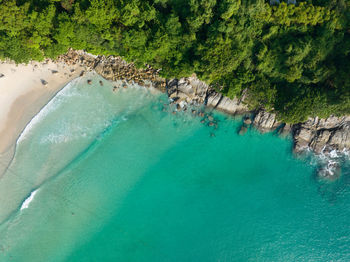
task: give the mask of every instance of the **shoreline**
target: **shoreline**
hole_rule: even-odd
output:
[[[151,86],[160,91],[167,94],[171,102],[177,110],[186,110],[192,106],[203,106],[221,111],[230,115],[236,115],[242,117],[242,124],[239,134],[243,135],[250,128],[255,128],[262,133],[274,132],[284,136],[291,135],[293,142],[293,150],[297,155],[310,151],[318,155],[327,155],[331,157],[335,153],[341,153],[350,149],[350,116],[337,117],[331,116],[325,120],[317,117],[311,117],[305,122],[292,125],[280,122],[276,119],[276,114],[267,112],[263,109],[251,110],[245,102],[246,98],[246,92],[239,98],[230,99],[217,92],[194,75],[185,78],[168,80],[159,76],[159,71],[147,66],[143,69],[136,68],[133,63],[128,63],[119,57],[94,56],[83,51],[77,51],[70,49],[65,55],[61,55],[55,61],[47,60],[43,62],[33,62],[27,65],[16,65],[11,62],[0,62],[0,74],[6,75],[0,78],[0,175],[2,170],[1,163],[11,161],[7,158],[15,152],[16,142],[21,133],[34,116],[53,98],[58,91],[75,78],[87,71],[93,71],[108,80],[113,81],[120,80],[130,83],[135,83],[149,88]],[[15,85],[15,90],[11,90],[12,99],[5,104],[1,103],[1,95],[5,90],[3,82],[10,86]],[[4,119],[4,112],[8,112],[6,123]],[[24,79],[26,84],[19,88]],[[41,80],[45,80],[45,85]]]
[[[316,117],[309,117],[305,122],[294,124],[283,123],[278,120],[276,114],[272,112],[268,112],[262,108],[251,110],[246,103],[247,97],[247,92],[244,92],[240,98],[229,99],[193,75],[189,77],[178,79],[165,79],[159,76],[159,70],[154,69],[147,65],[145,69],[137,69],[133,63],[128,63],[119,57],[107,56],[94,56],[82,51],[77,51],[70,49],[66,54],[59,57],[58,61],[63,61],[69,64],[82,64],[108,80],[114,81],[118,79],[136,83],[148,87],[145,80],[150,81],[155,88],[167,94],[175,106],[180,110],[186,110],[188,106],[203,106],[221,111],[230,115],[235,115],[242,116],[242,135],[247,129],[252,127],[258,129],[261,133],[274,132],[284,135],[283,136],[291,134],[293,141],[293,152],[297,154],[303,153],[309,150],[316,154],[327,154],[332,155],[334,151],[341,152],[350,150],[350,115],[338,117],[333,116],[323,119]]]
[[[24,129],[40,110],[65,86],[74,79],[80,75],[86,69],[80,65],[69,66],[63,63],[49,60],[42,62],[32,62],[28,64],[19,64],[17,65],[10,61],[0,61],[0,74],[3,74],[0,78],[0,175],[6,170],[14,155],[17,141]]]

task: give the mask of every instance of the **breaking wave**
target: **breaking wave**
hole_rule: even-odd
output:
[[[30,194],[23,202],[20,209],[21,210],[28,208],[30,204],[34,199],[34,198],[38,191],[38,189],[35,190],[30,193]]]

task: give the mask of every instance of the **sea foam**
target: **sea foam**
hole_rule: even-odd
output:
[[[17,145],[18,144],[22,141],[29,135],[31,131],[37,124],[41,122],[41,120],[45,118],[49,113],[53,111],[62,103],[62,99],[57,99],[61,96],[66,96],[70,94],[67,94],[71,91],[68,87],[70,86],[72,82],[70,82],[61,90],[57,93],[55,97],[56,99],[53,99],[46,104],[40,111],[39,113],[35,115],[27,125],[21,134],[17,141]]]
[[[21,210],[28,208],[30,204],[33,200],[35,196],[38,191],[38,189],[35,190],[31,192],[31,193],[23,202],[20,209]]]

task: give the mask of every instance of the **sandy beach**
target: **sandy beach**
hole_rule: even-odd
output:
[[[53,62],[49,60],[44,62],[32,62],[28,64],[21,64],[17,65],[10,61],[4,61],[0,62],[0,175],[6,167],[14,152],[16,142],[22,131],[34,116],[51,100],[54,95],[68,83],[80,75],[84,68],[79,65],[69,66],[60,62]]]

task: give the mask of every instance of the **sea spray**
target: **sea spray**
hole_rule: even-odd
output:
[[[17,144],[21,143],[30,133],[33,128],[41,122],[41,120],[45,118],[51,112],[57,109],[64,100],[64,97],[73,96],[70,86],[78,81],[77,79],[76,79],[71,82],[67,84],[64,88],[59,91],[54,98],[49,101],[40,111],[40,112],[33,117],[22,132],[20,136],[17,140]]]
[[[20,209],[21,210],[28,208],[30,204],[34,199],[34,198],[38,191],[38,189],[35,190],[30,193],[30,194],[23,202]]]
[[[337,150],[333,150],[329,152],[325,150],[325,147],[321,152],[320,154],[313,154],[310,150],[310,157],[315,160],[314,161],[314,165],[315,163],[317,167],[317,173],[319,177],[328,179],[333,180],[337,179],[341,176],[342,166],[349,162],[349,152],[346,150],[339,151]]]
[[[20,207],[24,198],[30,193],[32,189],[40,186],[70,163],[94,141],[103,132],[111,126],[115,126],[127,120],[129,116],[134,114],[150,101],[157,99],[158,95],[153,95],[144,88],[132,84],[128,88],[113,92],[113,85],[92,72],[81,78],[74,80],[59,92],[32,120],[25,129],[17,142],[16,152],[12,161],[0,184],[0,199],[7,199],[0,210],[0,223],[6,220],[14,211]],[[92,85],[86,85],[86,79],[92,79]],[[98,81],[105,81],[105,85],[101,87]]]

